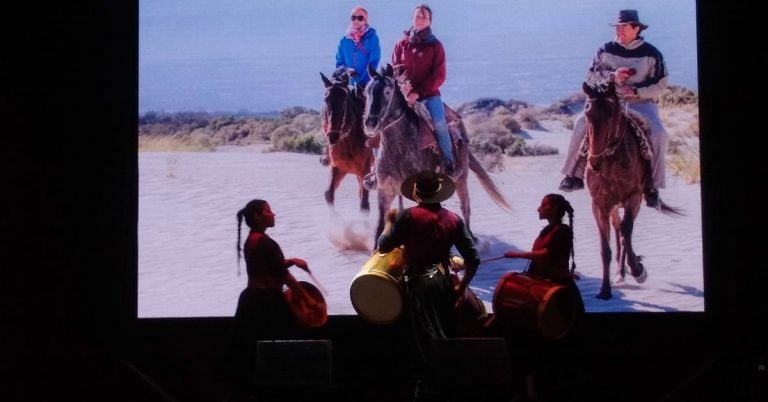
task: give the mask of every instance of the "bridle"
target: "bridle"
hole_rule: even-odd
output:
[[[383,117],[388,117],[389,112],[391,112],[393,103],[397,94],[393,94],[393,95],[389,97],[388,103],[384,109],[388,112],[381,117],[379,115],[373,114],[367,116],[377,119],[377,127],[375,127],[375,132],[381,132],[385,131],[390,127],[397,123],[406,115],[406,111],[403,108],[398,116],[397,116],[389,123],[384,127],[378,130],[378,125],[383,121]],[[395,81],[393,78],[385,77],[381,77],[389,81],[387,82]],[[395,82],[394,86],[396,91],[400,91],[397,88],[397,83]]]
[[[626,130],[622,130],[622,127],[625,126],[626,120],[625,114],[619,109],[618,113],[614,113],[616,122],[612,129],[607,134],[608,139],[606,142],[607,144],[603,150],[594,154],[591,146],[588,147],[587,156],[589,167],[596,171],[596,163],[594,161],[604,157],[609,157],[613,155],[621,144],[625,134]],[[594,139],[594,126],[591,122],[587,126],[587,137]],[[594,98],[590,97],[590,103]]]
[[[349,103],[350,92],[349,88],[345,85],[337,83],[327,89],[327,92],[325,98],[327,100],[333,90],[337,88],[344,91],[342,109],[343,111],[341,127],[334,129],[332,126],[332,121],[331,117],[332,109],[326,101],[326,114],[328,122],[328,129],[324,130],[327,135],[330,139],[334,133],[340,136],[343,130],[345,123],[347,119],[347,114],[349,110],[348,101]]]

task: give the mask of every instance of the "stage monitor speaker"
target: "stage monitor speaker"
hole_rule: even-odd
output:
[[[258,341],[256,352],[256,366],[254,384],[258,386],[305,386],[330,384],[332,380],[332,340],[275,340],[273,341]]]
[[[512,375],[506,343],[503,338],[449,338],[447,339],[434,339],[431,343],[431,350],[433,357],[431,368],[427,371],[436,377],[432,380],[437,382],[458,385],[487,384],[509,383]]]

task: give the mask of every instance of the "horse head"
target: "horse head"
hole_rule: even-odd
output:
[[[350,131],[352,125],[356,120],[356,115],[354,112],[354,104],[353,99],[350,95],[349,83],[347,74],[338,74],[338,69],[332,81],[325,76],[321,71],[320,75],[325,87],[323,111],[322,115],[323,123],[323,130],[325,133],[328,141],[331,145],[335,144],[343,133]]]
[[[369,64],[368,73],[371,78],[365,89],[365,99],[364,123],[366,134],[372,137],[377,132],[380,124],[384,121],[388,121],[404,106],[405,98],[400,90],[391,65],[387,64],[386,66],[381,68],[381,72],[376,72]]]
[[[584,106],[584,115],[587,123],[588,153],[588,160],[595,170],[601,157],[612,154],[622,137],[623,130],[621,125],[624,121],[620,100],[616,92],[614,82],[592,86],[584,82],[582,88],[587,97]]]

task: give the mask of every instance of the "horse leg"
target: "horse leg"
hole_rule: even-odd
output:
[[[379,190],[378,194],[379,214],[377,227],[374,240],[374,249],[378,248],[378,240],[380,236],[383,231],[385,224],[385,216],[389,210],[392,202],[394,198],[394,194],[389,194],[388,192]]]
[[[470,202],[469,194],[467,185],[465,180],[458,179],[456,182],[456,192],[458,195],[460,202],[460,207],[467,230],[471,236],[474,241],[478,240],[474,234],[471,229],[470,222],[470,217],[471,213]]]
[[[331,177],[328,189],[325,192],[325,197],[327,204],[333,206],[335,198],[335,192],[345,174],[340,171],[337,167],[331,167]]]
[[[618,208],[615,208],[610,215],[610,222],[613,229],[617,254],[617,258],[616,260],[618,268],[617,273],[614,279],[614,283],[623,283],[625,278],[625,256],[624,249],[622,246],[622,236],[620,230],[620,218]]]
[[[602,272],[602,279],[600,291],[596,296],[598,299],[607,300],[612,297],[611,290],[611,285],[609,280],[611,259],[610,238],[609,211],[602,211],[595,205],[593,205],[593,213],[595,217],[599,232],[601,253],[603,271]]]
[[[367,213],[370,211],[369,198],[369,191],[363,184],[363,174],[358,177],[358,184],[360,204],[360,210]]]
[[[625,214],[621,224],[622,237],[624,238],[624,247],[626,251],[627,259],[627,264],[629,265],[631,272],[637,283],[643,283],[647,278],[647,271],[641,262],[641,257],[638,257],[634,251],[632,243],[632,237],[634,221],[639,211],[640,201],[639,196],[636,205],[628,211]]]

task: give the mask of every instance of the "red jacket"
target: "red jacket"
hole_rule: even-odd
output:
[[[419,96],[419,100],[433,96],[440,96],[439,89],[446,79],[446,62],[444,49],[440,41],[433,36],[428,40],[420,44],[410,43],[407,35],[396,44],[392,56],[392,66],[402,65],[401,70],[404,74],[406,79],[410,80],[413,89]]]

